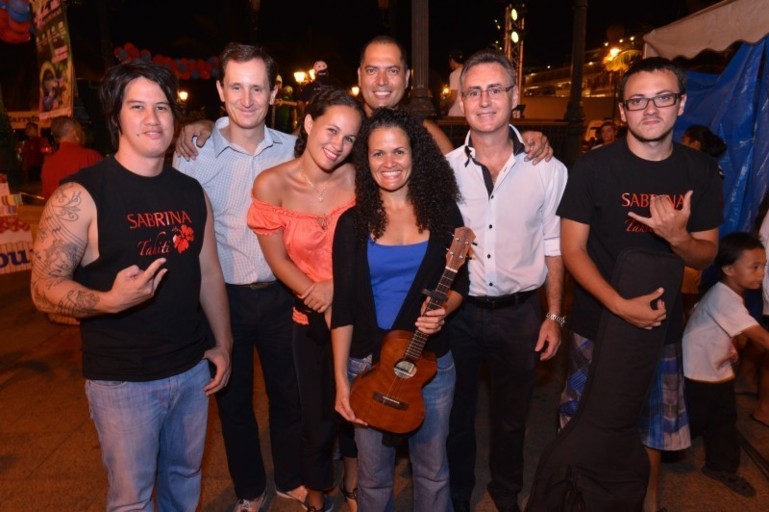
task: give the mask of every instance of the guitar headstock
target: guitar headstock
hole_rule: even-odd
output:
[[[446,257],[446,267],[456,271],[464,264],[467,259],[470,246],[475,238],[474,232],[468,227],[459,227],[454,230],[451,246],[448,249]]]

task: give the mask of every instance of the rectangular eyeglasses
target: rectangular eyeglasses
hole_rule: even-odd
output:
[[[484,92],[488,95],[489,99],[493,100],[501,97],[515,87],[515,85],[511,85],[506,87],[494,85],[496,86],[490,86],[486,89],[482,89],[478,87],[470,88],[462,92],[463,99],[472,100],[478,100]]]
[[[670,107],[676,104],[678,100],[683,94],[678,93],[664,93],[651,98],[643,97],[633,97],[622,102],[626,110],[631,111],[637,111],[646,109],[650,100],[658,108],[663,108]]]

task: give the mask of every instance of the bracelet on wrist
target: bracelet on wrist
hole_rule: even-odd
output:
[[[562,327],[565,325],[567,316],[561,316],[551,312],[547,312],[545,316],[546,318],[555,322],[560,326]]]

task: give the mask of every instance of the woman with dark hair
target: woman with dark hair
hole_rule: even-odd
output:
[[[463,224],[457,204],[458,190],[454,174],[427,130],[406,111],[380,108],[365,122],[353,151],[356,170],[356,205],[340,217],[334,241],[334,300],[331,337],[333,346],[336,389],[336,410],[346,419],[356,424],[355,437],[359,455],[359,501],[361,510],[378,512],[393,509],[393,483],[395,448],[388,434],[365,425],[350,407],[350,382],[361,372],[379,360],[383,336],[389,329],[418,330],[431,336],[425,348],[437,358],[437,374],[422,390],[425,409],[424,423],[408,437],[414,484],[414,510],[451,510],[448,467],[445,445],[456,377],[453,359],[446,338],[440,332],[448,316],[459,307],[468,289],[467,268],[462,266],[442,308],[427,311],[423,289],[435,289],[446,264],[445,255],[453,229]]]
[[[324,490],[333,486],[333,448],[337,427],[334,415],[333,377],[328,325],[333,294],[331,251],[335,227],[341,214],[355,203],[354,184],[356,171],[347,160],[365,114],[355,99],[342,89],[331,89],[321,92],[308,108],[295,148],[296,159],[264,171],[254,182],[252,203],[248,215],[248,225],[257,234],[264,256],[277,278],[295,293],[293,348],[303,416],[303,484],[309,489],[304,505],[309,512],[329,510],[332,504],[324,497]],[[345,460],[345,477],[341,485],[350,506],[355,512],[354,490],[357,486],[357,467],[355,463],[355,447],[351,436],[340,435],[340,450]]]

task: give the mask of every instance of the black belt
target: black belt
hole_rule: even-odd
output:
[[[498,309],[517,305],[523,302],[539,291],[537,290],[532,290],[501,296],[466,296],[464,300],[468,303],[483,309]]]
[[[243,288],[247,288],[253,290],[259,290],[264,289],[278,282],[274,280],[272,281],[267,281],[257,282],[246,284],[232,284],[230,285]]]

